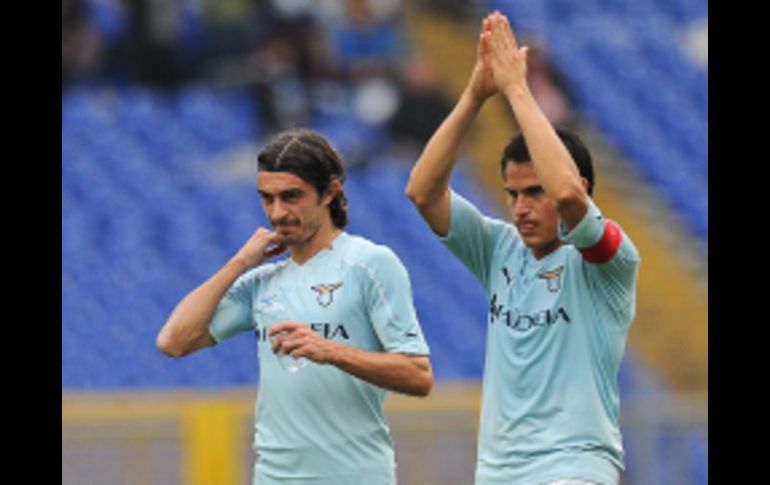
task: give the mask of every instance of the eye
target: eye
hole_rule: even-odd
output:
[[[288,191],[281,194],[281,200],[285,202],[294,202],[301,198],[302,194],[302,192],[298,191]]]

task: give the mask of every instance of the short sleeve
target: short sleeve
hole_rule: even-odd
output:
[[[567,231],[562,220],[559,224],[559,235],[561,239],[577,248],[588,263],[601,264],[612,262],[617,259],[623,261],[639,261],[639,256],[637,250],[617,223],[611,220],[605,219],[593,200],[589,198],[589,206],[583,218],[571,231]]]
[[[566,242],[575,246],[587,267],[587,271],[592,277],[614,309],[626,311],[634,307],[640,257],[636,248],[620,226],[614,221],[605,219],[593,201],[589,199],[589,207],[583,218],[569,233],[562,222],[559,226],[560,237]]]
[[[365,261],[360,264],[361,268],[365,273],[365,295],[368,314],[378,338],[387,352],[421,355],[429,355],[429,348],[426,342],[414,308],[411,286],[407,270],[392,250],[383,246],[377,246],[369,254]]]
[[[241,332],[253,329],[252,312],[252,297],[256,280],[253,273],[246,273],[237,279],[231,286],[220,301],[209,325],[209,332],[217,343],[228,339]]]
[[[502,221],[485,216],[469,201],[451,190],[451,209],[450,226],[448,234],[444,237],[438,236],[441,241],[474,275],[482,284],[485,289],[489,289],[490,281],[490,273],[495,249],[503,236],[507,234],[515,235],[510,226]]]
[[[589,198],[589,204],[586,213],[581,220],[571,231],[568,231],[562,220],[559,224],[559,235],[561,239],[579,249],[589,248],[595,245],[601,238],[604,230],[605,220],[599,209],[596,205],[593,200]]]

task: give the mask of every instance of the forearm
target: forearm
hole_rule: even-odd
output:
[[[172,312],[167,321],[159,333],[157,339],[157,345],[160,350],[170,356],[179,357],[186,355],[214,342],[208,331],[208,326],[223,296],[234,282],[248,267],[237,259],[232,259],[215,274],[181,300]]]
[[[530,156],[537,176],[546,194],[559,204],[572,202],[576,197],[580,197],[584,192],[581,182],[579,172],[568,151],[557,135],[551,123],[537,103],[526,85],[517,84],[505,89],[504,94],[512,109],[525,138]]]
[[[412,170],[406,191],[409,198],[418,206],[430,204],[444,196],[448,188],[452,171],[459,156],[459,152],[464,138],[483,105],[483,101],[476,100],[466,89],[449,115],[442,123],[426,145],[420,157]]]
[[[337,344],[331,353],[327,363],[370,383],[386,389],[405,394],[424,397],[428,395],[432,386],[432,372],[428,358],[423,356],[408,356],[403,354],[391,353],[368,352],[360,349],[342,344]]]

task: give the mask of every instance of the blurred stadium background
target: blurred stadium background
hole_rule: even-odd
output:
[[[706,0],[422,0],[62,0],[62,484],[246,484],[251,477],[252,404],[258,392],[255,346],[249,334],[176,362],[156,351],[154,337],[178,299],[216,270],[264,220],[255,188],[255,155],[261,145],[275,130],[306,125],[326,133],[349,163],[350,230],[392,247],[410,271],[418,314],[431,347],[436,383],[432,396],[422,400],[390,395],[385,403],[396,440],[400,482],[406,485],[472,483],[487,302],[473,278],[431,234],[402,193],[411,164],[466,82],[473,61],[480,18],[495,8],[507,14],[523,43],[533,46],[530,84],[554,123],[572,127],[588,140],[599,168],[596,198],[607,215],[621,222],[643,254],[637,312],[621,372],[622,424],[628,459],[623,485],[708,484],[708,304],[708,16]],[[497,162],[500,150],[517,127],[502,100],[488,104],[480,116],[452,184],[489,213],[504,217]]]

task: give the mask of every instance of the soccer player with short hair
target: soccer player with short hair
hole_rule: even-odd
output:
[[[345,172],[341,158],[321,134],[308,130],[294,130],[275,137],[258,155],[257,183],[264,209],[274,231],[261,227],[221,269],[181,300],[158,335],[157,345],[164,353],[177,358],[226,340],[243,331],[256,332],[260,374],[259,393],[256,405],[254,448],[257,455],[253,480],[254,484],[393,485],[396,481],[394,447],[382,406],[386,390],[417,396],[428,396],[433,382],[428,348],[414,309],[407,270],[391,249],[343,231],[347,223],[347,204],[343,188]],[[308,363],[294,373],[280,366],[277,353],[290,355]],[[288,250],[290,257],[272,264],[265,260]]]
[[[576,135],[554,128],[534,100],[526,82],[526,47],[519,48],[507,19],[497,11],[483,19],[475,65],[468,84],[454,108],[434,134],[412,170],[406,192],[434,232],[480,281],[490,301],[475,485],[529,484],[534,485],[590,484],[617,485],[623,466],[623,448],[618,421],[619,409],[618,375],[629,328],[635,312],[635,297],[640,255],[617,223],[606,219],[590,197],[595,183],[590,153]],[[507,99],[522,130],[504,150],[501,162],[503,183],[513,224],[483,215],[475,206],[450,188],[449,181],[463,138],[485,101],[498,92]]]

